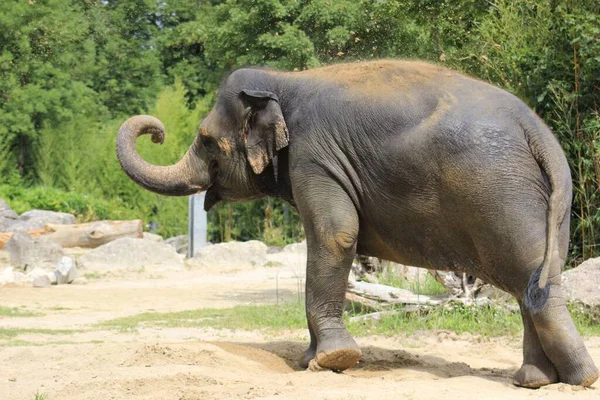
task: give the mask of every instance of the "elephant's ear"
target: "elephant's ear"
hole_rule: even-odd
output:
[[[251,167],[254,173],[258,174],[262,173],[269,163],[273,162],[275,176],[277,179],[277,152],[288,145],[289,141],[289,134],[279,103],[279,99],[274,93],[262,91],[247,90],[243,90],[240,95],[245,107],[249,109],[244,126],[245,143],[248,160]]]

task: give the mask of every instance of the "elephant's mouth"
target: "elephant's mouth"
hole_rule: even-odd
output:
[[[218,172],[218,162],[214,159],[209,165],[209,173],[210,181],[206,193],[204,204],[204,210],[208,211],[217,203],[222,199],[220,194],[218,190],[217,180]]]
[[[208,187],[209,187],[213,186],[217,179],[218,173],[218,161],[214,160],[210,162],[209,167],[209,183]]]

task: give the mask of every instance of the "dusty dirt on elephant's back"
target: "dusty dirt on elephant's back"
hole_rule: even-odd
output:
[[[520,338],[481,339],[471,335],[456,335],[450,332],[429,332],[409,337],[371,337],[358,339],[364,357],[356,367],[341,374],[325,371],[315,372],[298,369],[296,360],[307,344],[306,331],[290,331],[277,336],[266,336],[255,332],[218,330],[206,328],[143,328],[134,333],[98,329],[95,324],[106,319],[148,311],[173,311],[207,307],[229,307],[239,304],[275,302],[274,270],[257,270],[251,272],[218,276],[207,276],[190,272],[171,278],[130,277],[126,280],[117,278],[95,280],[84,286],[60,286],[45,290],[25,288],[0,288],[0,305],[13,307],[24,306],[26,310],[43,314],[38,316],[0,318],[0,328],[31,330],[17,337],[24,342],[0,347],[0,400],[34,400],[36,392],[47,394],[46,400],[117,399],[174,400],[248,399],[320,399],[339,400],[380,399],[564,399],[600,399],[600,388],[585,389],[563,385],[555,385],[539,390],[518,389],[511,384],[511,377],[521,361]],[[281,298],[292,300],[297,294],[298,280],[279,276],[277,292]],[[590,338],[586,342],[595,361],[600,365],[600,338]],[[32,329],[70,329],[61,335],[49,335]]]

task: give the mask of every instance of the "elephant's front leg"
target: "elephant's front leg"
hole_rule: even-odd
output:
[[[320,367],[340,371],[353,367],[359,360],[362,352],[343,324],[342,315],[349,271],[355,254],[358,231],[358,216],[353,204],[341,190],[335,197],[330,189],[326,199],[321,194],[318,199],[314,197],[302,205],[310,208],[303,213],[308,252],[306,286],[306,312],[311,339],[311,345],[305,353],[301,363],[306,366],[313,357]]]

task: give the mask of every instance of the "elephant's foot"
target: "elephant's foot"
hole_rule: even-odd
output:
[[[354,340],[345,329],[336,332],[336,334],[320,340],[318,344],[315,358],[319,366],[338,372],[345,370],[352,367],[357,364],[361,356],[361,352],[358,346]]]
[[[300,366],[300,367],[305,369],[308,368],[309,364],[311,360],[315,359],[316,355],[316,345],[311,344],[308,349],[304,352],[299,362]]]
[[[591,358],[585,351],[586,355],[583,362],[578,362],[568,366],[559,368],[558,377],[561,382],[573,385],[578,385],[588,387],[592,385],[599,377],[599,372]]]
[[[320,351],[317,353],[316,360],[319,366],[338,372],[343,371],[356,365],[360,359],[361,355],[361,351],[357,348],[340,348],[329,351]]]
[[[559,381],[557,372],[552,364],[548,363],[542,367],[530,364],[524,364],[516,373],[514,377],[513,383],[517,386],[528,388],[537,388],[554,383]]]
[[[336,332],[337,336],[329,338],[323,338],[316,347],[313,342],[304,353],[298,364],[303,368],[308,368],[310,361],[314,359],[321,368],[328,369],[338,372],[345,370],[352,367],[357,364],[361,356],[361,352],[358,346],[352,337],[344,329]]]

